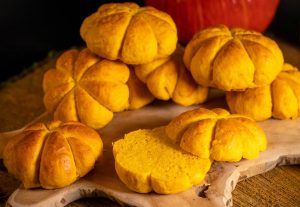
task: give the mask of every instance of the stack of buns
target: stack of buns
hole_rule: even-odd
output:
[[[91,170],[95,162],[102,152],[102,140],[94,129],[102,128],[112,120],[114,113],[130,109],[138,109],[150,103],[155,99],[172,100],[176,103],[185,106],[202,103],[207,100],[208,88],[212,87],[225,91],[230,111],[237,114],[231,114],[223,109],[210,110],[201,108],[181,114],[165,126],[151,130],[140,130],[132,132],[113,144],[116,171],[119,177],[131,190],[142,193],[153,191],[164,194],[176,193],[187,189],[203,180],[213,161],[225,161],[236,162],[243,158],[250,159],[256,158],[260,152],[266,149],[267,143],[265,134],[255,121],[270,118],[272,115],[277,118],[295,118],[300,113],[300,73],[290,65],[283,65],[283,55],[275,41],[257,32],[236,28],[230,29],[223,25],[212,26],[196,33],[185,49],[177,43],[177,31],[175,23],[169,15],[152,7],[140,7],[134,3],[111,3],[100,6],[98,10],[86,18],[81,25],[80,34],[87,47],[80,50],[74,49],[66,51],[58,58],[55,68],[48,70],[44,76],[43,84],[45,107],[55,121],[47,124],[39,123],[27,128],[8,143],[4,150],[4,163],[8,170],[24,183],[25,188],[40,187],[49,189],[62,187],[70,184]],[[68,165],[64,165],[64,160],[68,160]],[[62,152],[57,148],[64,148]]]
[[[150,7],[140,7],[134,3],[112,3],[100,6],[98,10],[83,21],[80,30],[81,37],[86,42],[87,48],[80,51],[70,50],[61,55],[57,61],[56,68],[47,72],[44,77],[44,88],[45,94],[44,101],[47,111],[54,114],[54,119],[59,119],[65,121],[80,121],[94,128],[101,128],[108,124],[112,118],[114,112],[120,112],[127,109],[138,109],[152,102],[155,98],[163,100],[171,99],[175,102],[184,106],[202,103],[207,100],[208,89],[195,83],[182,62],[183,48],[177,45],[177,31],[176,26],[171,17],[167,14]],[[65,108],[69,108],[66,112]]]
[[[240,28],[234,28],[230,29],[223,25],[216,25],[203,30],[197,33],[188,44],[185,49],[183,60],[186,66],[190,71],[195,81],[200,85],[214,87],[219,89],[225,91],[227,103],[231,112],[248,116],[258,121],[264,120],[273,117],[279,119],[293,119],[299,116],[300,108],[300,89],[299,84],[300,80],[299,71],[291,65],[284,62],[282,53],[275,41],[257,32],[253,31],[244,30]]]

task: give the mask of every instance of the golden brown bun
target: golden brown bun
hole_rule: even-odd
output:
[[[130,70],[127,65],[121,62],[103,59],[92,53],[89,49],[86,48],[80,51],[74,49],[64,52],[57,60],[55,69],[50,69],[45,73],[43,81],[43,88],[45,93],[44,98],[44,103],[46,108],[50,113],[54,113],[54,119],[65,121],[79,121],[93,128],[101,128],[111,121],[114,112],[119,112],[129,108],[137,108],[151,102],[153,98],[147,92],[147,87],[139,82],[130,80]],[[132,95],[129,94],[132,89]],[[136,93],[140,91],[145,93]],[[130,87],[127,85],[128,80]],[[131,107],[130,103],[134,103]],[[136,86],[140,89],[135,89]]]
[[[94,130],[78,122],[71,122],[63,123],[59,121],[53,121],[47,124],[38,123],[26,128],[22,132],[10,139],[4,150],[4,163],[9,173],[13,174],[16,178],[22,181],[25,188],[42,187],[48,189],[60,188],[69,185],[85,175],[94,167],[94,163],[102,152],[103,144],[99,134]]]
[[[152,102],[155,98],[150,92],[147,87],[143,82],[138,79],[135,73],[134,69],[131,68],[130,71],[130,76],[127,83],[129,90],[130,94],[129,99],[129,109],[131,110],[138,109]]]
[[[180,143],[180,147],[186,151],[202,158],[210,158],[217,161],[226,161],[235,162],[241,160],[242,158],[251,159],[256,158],[259,154],[259,152],[266,149],[267,142],[265,134],[261,127],[252,119],[238,114],[231,114],[226,110],[218,108],[211,110],[200,108],[194,110],[188,111],[174,118],[166,127],[166,133],[171,140],[175,143]]]
[[[192,75],[196,82],[204,86],[210,86],[218,88],[225,91],[238,90],[243,90],[247,88],[251,88],[268,85],[274,80],[282,68],[283,60],[282,53],[276,42],[265,36],[257,32],[244,30],[237,28],[230,29],[223,25],[219,25],[205,29],[194,35],[194,36],[185,49],[184,57],[183,59],[186,66],[191,72]]]
[[[169,194],[183,191],[201,182],[204,178],[211,165],[210,159],[202,159],[185,152],[177,145],[170,143],[165,133],[165,127],[159,127],[161,128],[139,130],[131,132],[125,135],[124,139],[121,139],[113,143],[113,151],[115,159],[115,168],[118,175],[122,182],[125,183],[128,188],[139,193],[147,193],[153,191],[162,194]]]
[[[183,54],[184,49],[180,46],[178,46],[176,51],[172,55],[168,57],[155,60],[150,63],[146,64],[140,65],[135,66],[135,70],[136,74],[140,80],[147,84],[148,88],[153,95],[157,98],[161,100],[167,100],[172,99],[175,103],[186,106],[196,104],[202,103],[207,100],[208,92],[208,88],[196,84],[190,74],[186,69],[184,65],[182,60]]]
[[[238,92],[227,92],[226,97],[227,103],[232,113],[237,113],[246,115],[258,121],[264,120],[269,118],[272,116],[279,119],[293,119],[299,116],[300,112],[300,73],[298,69],[289,64],[284,64],[282,70],[277,77],[270,86],[266,86],[253,89],[248,89],[244,91]]]
[[[81,36],[86,43],[88,48],[98,55],[111,60],[119,59],[128,64],[142,64],[147,63],[157,58],[168,56],[175,50],[177,39],[177,30],[174,22],[168,14],[151,7],[140,7],[134,3],[109,3],[99,7],[97,12],[94,13],[85,19],[82,24],[80,30]]]

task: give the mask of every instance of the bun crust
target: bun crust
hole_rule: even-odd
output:
[[[218,25],[202,30],[198,33],[196,33],[185,49],[184,57],[183,59],[186,66],[191,72],[192,75],[196,82],[207,87],[209,86],[218,88],[225,91],[238,90],[243,90],[247,88],[251,88],[268,85],[273,81],[281,70],[283,63],[283,56],[281,51],[276,42],[267,37],[257,32],[245,30],[237,28],[230,29],[223,25]]]
[[[56,63],[56,68],[50,69],[45,73],[43,81],[44,97],[44,103],[47,111],[54,114],[54,119],[65,121],[79,121],[93,128],[101,128],[110,122],[113,116],[113,112],[120,112],[129,109],[136,109],[150,103],[154,98],[150,93],[145,85],[137,79],[133,73],[127,65],[118,61],[112,61],[101,58],[92,53],[88,48],[81,50],[69,50],[63,53],[58,59]]]
[[[167,100],[172,99],[176,103],[181,105],[186,106],[203,103],[207,99],[208,93],[208,88],[198,85],[193,79],[189,71],[187,71],[184,65],[182,60],[183,54],[184,49],[180,46],[178,46],[176,51],[170,56],[166,58],[163,58],[152,61],[151,63],[140,65],[135,66],[135,72],[139,79],[145,83],[152,94],[158,99],[163,100]]]
[[[140,7],[134,3],[109,3],[99,7],[98,11],[87,17],[83,22],[80,29],[81,38],[86,42],[88,48],[99,56],[112,60],[120,59],[123,62],[129,64],[144,64],[152,61],[155,59],[168,56],[175,50],[177,41],[177,30],[174,22],[168,14],[151,7]]]
[[[232,113],[237,113],[245,115],[253,118],[258,121],[264,120],[273,117],[279,119],[294,119],[298,117],[300,113],[300,73],[298,69],[289,64],[285,63],[282,70],[276,78],[271,85],[257,88],[253,89],[248,89],[244,91],[238,92],[227,92],[226,97],[227,103]]]
[[[194,110],[188,111],[174,118],[166,127],[166,133],[170,139],[175,143],[178,143],[182,149],[201,158],[210,158],[217,161],[226,161],[235,162],[241,160],[242,158],[251,159],[256,158],[259,154],[259,152],[265,150],[267,145],[267,142],[265,134],[261,127],[257,125],[255,121],[248,117],[236,114],[231,114],[227,111],[219,108],[211,110],[200,108]]]
[[[46,189],[51,189],[60,188],[69,185],[85,175],[94,167],[95,162],[102,153],[103,147],[102,141],[98,133],[94,130],[78,122],[69,122],[63,123],[59,121],[52,121],[47,124],[39,123],[35,124],[24,129],[24,131],[9,140],[4,149],[4,155],[3,159],[5,167],[7,168],[9,173],[13,174],[17,179],[21,180],[25,188],[29,188],[42,187]]]
[[[141,193],[147,193],[153,191],[162,194],[170,194],[183,191],[201,182],[204,178],[211,165],[210,159],[202,159],[187,153],[180,149],[177,145],[170,143],[165,133],[165,127],[160,127],[152,130],[148,129],[134,131],[126,134],[124,138],[119,140],[113,144],[113,151],[115,159],[115,169],[121,181],[131,190]]]

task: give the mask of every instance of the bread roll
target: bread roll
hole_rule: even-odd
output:
[[[177,41],[177,31],[175,23],[169,15],[152,7],[140,7],[134,3],[110,3],[100,6],[96,12],[86,18],[81,25],[80,32],[82,38],[86,43],[88,48],[99,56],[112,60],[119,59],[125,63],[130,64],[144,64],[152,61],[155,59],[168,56],[175,50]]]
[[[150,63],[141,65],[136,65],[135,70],[136,74],[140,80],[147,84],[147,86],[151,93],[158,99],[163,100],[167,100],[172,99],[176,103],[181,105],[186,106],[203,103],[207,99],[208,93],[208,88],[198,85],[193,79],[189,71],[187,71],[184,65],[182,60],[184,48],[178,45],[177,50],[172,55],[168,57],[155,60]]]
[[[125,137],[113,143],[113,151],[115,159],[115,168],[118,175],[122,182],[130,189],[136,192],[143,193],[147,193],[153,191],[162,194],[170,194],[180,192],[186,190],[194,185],[199,184],[204,178],[211,165],[210,159],[202,159],[185,152],[176,145],[171,143],[166,136],[165,131],[165,127],[160,127],[152,130],[148,129],[139,130],[131,132],[125,135]]]
[[[51,189],[60,188],[71,184],[81,177],[85,176],[94,166],[95,162],[102,153],[103,147],[102,141],[98,133],[93,129],[78,122],[69,122],[63,123],[59,121],[53,121],[46,124],[42,123],[38,123],[27,127],[20,133],[10,139],[4,149],[4,164],[9,173],[13,174],[17,179],[21,180],[25,188],[29,188],[42,187],[46,189]]]
[[[289,64],[285,63],[282,70],[274,81],[270,85],[253,89],[248,89],[244,91],[238,92],[227,92],[226,97],[227,103],[232,113],[237,113],[245,115],[250,117],[258,121],[264,120],[272,117],[279,119],[294,119],[298,117],[300,113],[300,73],[298,69]]]
[[[120,61],[112,61],[101,58],[92,53],[88,48],[81,50],[72,49],[65,52],[59,57],[56,63],[56,68],[50,69],[45,73],[43,81],[44,97],[44,103],[47,111],[54,114],[54,119],[65,121],[79,121],[93,128],[99,128],[103,127],[110,122],[113,116],[113,112],[119,112],[128,109],[136,109],[150,103],[154,98],[149,92],[146,86],[136,79],[135,74],[130,74],[130,67]]]
[[[234,162],[239,161],[243,158],[249,159],[253,159],[258,156],[260,151],[265,151],[267,144],[266,136],[263,130],[255,121],[248,117],[236,114],[231,114],[226,110],[218,108],[211,110],[203,108],[197,109],[185,112],[173,119],[166,127],[166,134],[168,135],[169,139],[176,143],[180,144],[180,147],[186,151],[201,158],[206,159],[210,158],[217,161],[227,161]]]
[[[197,83],[207,87],[209,86],[218,88],[225,91],[238,90],[246,90],[244,89],[268,85],[273,81],[281,70],[283,63],[283,56],[281,51],[276,42],[260,33],[237,28],[230,29],[223,25],[218,25],[207,28],[195,34],[186,47],[183,60],[187,68],[190,70],[193,77]]]

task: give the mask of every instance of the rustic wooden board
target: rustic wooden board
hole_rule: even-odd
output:
[[[131,191],[118,179],[114,169],[114,160],[112,154],[112,147],[111,142],[116,140],[127,132],[141,128],[151,128],[167,124],[172,118],[185,111],[198,107],[199,106],[183,107],[169,103],[158,102],[139,110],[132,111],[128,111],[117,114],[111,123],[100,131],[102,137],[104,142],[104,158],[98,161],[93,171],[85,177],[71,185],[62,189],[52,190],[34,189],[36,190],[26,190],[21,187],[14,192],[10,197],[7,203],[8,206],[21,207],[30,206],[34,207],[55,206],[64,206],[73,201],[83,197],[104,196],[121,203],[134,206],[141,206],[145,207],[160,206],[164,207],[171,206],[177,207],[186,206],[212,206],[223,207],[232,205],[232,197],[231,193],[235,187],[238,181],[270,170],[278,165],[295,164],[300,164],[300,119],[294,120],[269,120],[258,123],[265,129],[268,139],[268,147],[266,151],[260,154],[259,158],[252,160],[245,160],[235,163],[215,162],[205,179],[202,183],[184,192],[171,195],[159,195],[154,193],[146,194],[139,194]],[[205,108],[224,107],[224,99],[216,99],[204,105]]]

